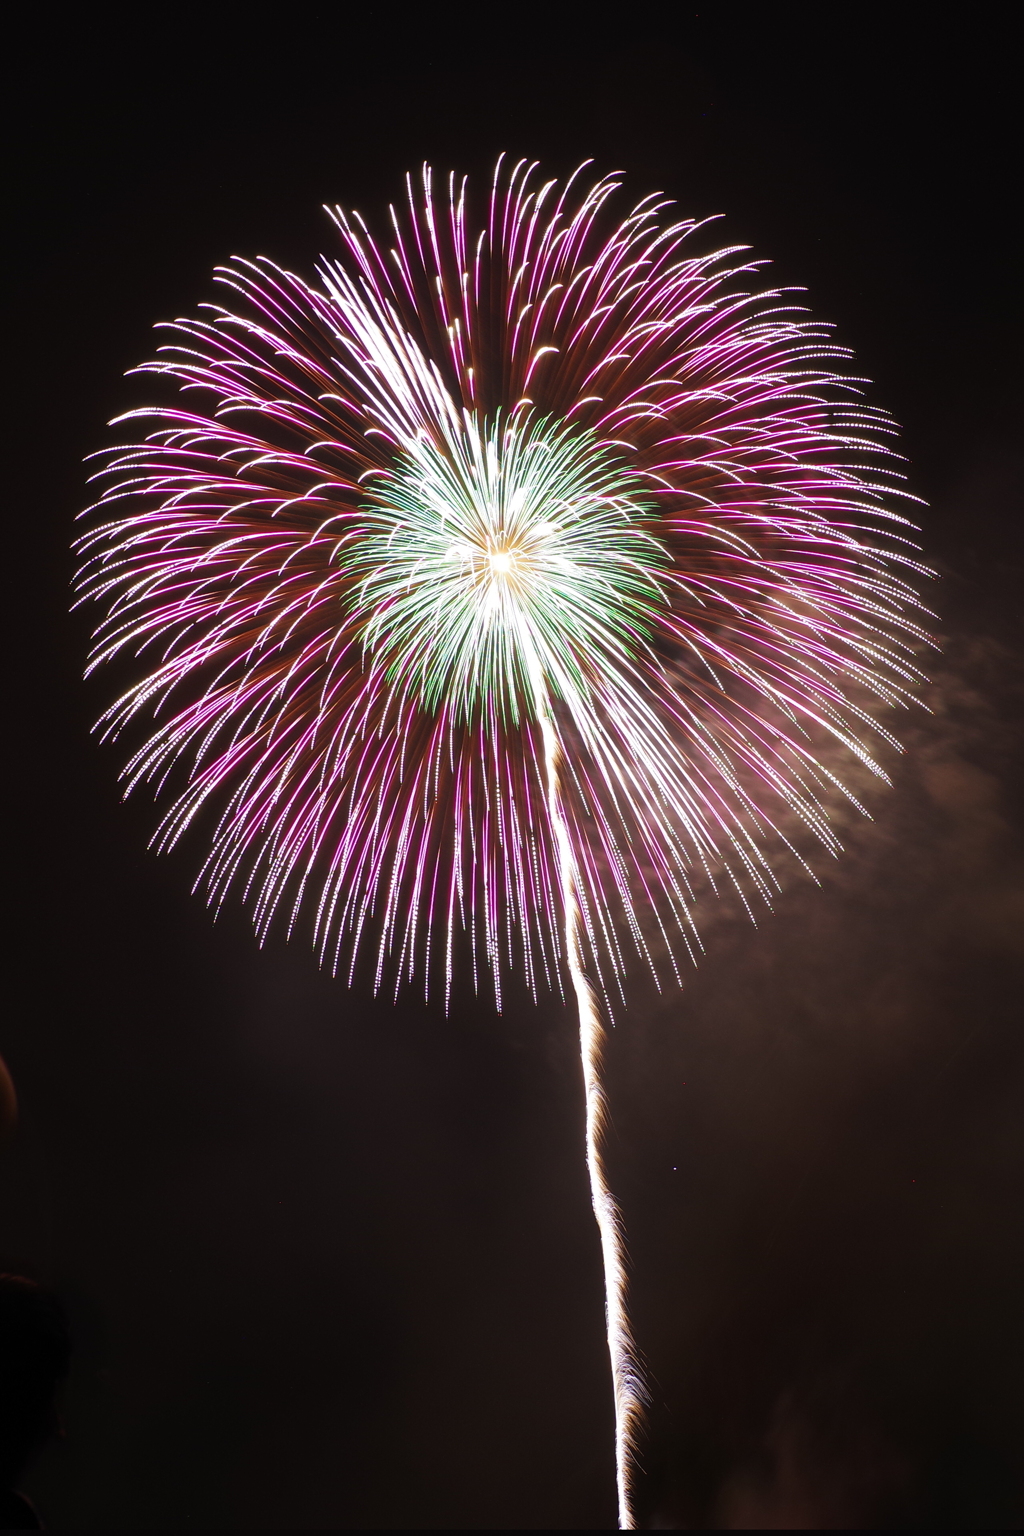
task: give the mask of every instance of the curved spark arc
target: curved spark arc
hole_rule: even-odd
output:
[[[770,810],[777,804],[833,855],[841,849],[826,797],[851,792],[818,756],[825,737],[884,779],[864,732],[894,739],[871,710],[906,705],[919,682],[913,527],[893,511],[889,418],[856,400],[863,382],[838,370],[846,354],[781,291],[751,292],[741,246],[691,255],[694,220],[668,221],[661,197],[643,198],[617,227],[602,225],[619,177],[536,184],[536,165],[498,163],[485,216],[474,228],[464,181],[436,189],[429,166],[392,218],[393,244],[377,244],[361,217],[330,209],[342,247],[310,283],[262,258],[220,269],[232,305],[170,327],[173,342],[141,370],[174,381],[187,399],[122,418],[156,420],[146,441],[114,450],[100,507],[108,519],[80,540],[82,593],[105,606],[90,670],[124,653],[147,657],[148,669],[104,715],[108,737],[150,713],[153,725],[125,768],[126,786],[176,784],[155,841],[172,847],[200,817],[213,817],[201,882],[214,906],[240,888],[262,941],[279,911],[292,927],[308,909],[321,962],[352,977],[358,952],[372,948],[375,987],[441,969],[447,1006],[457,933],[468,932],[475,985],[486,966],[500,1007],[503,973],[520,970],[533,994],[569,979],[579,1008],[591,1187],[605,1262],[621,1518],[629,1520],[629,1458],[643,1392],[625,1313],[625,1248],[600,1161],[602,1019],[623,990],[629,944],[654,975],[697,947],[694,880],[729,880],[746,902],[778,888],[768,845],[794,849]]]

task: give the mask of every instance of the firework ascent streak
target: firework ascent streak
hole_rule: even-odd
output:
[[[173,789],[155,842],[170,848],[202,810],[211,845],[199,881],[215,904],[234,886],[245,894],[261,938],[277,913],[309,912],[321,959],[351,976],[359,948],[373,952],[376,975],[451,982],[455,937],[465,929],[501,1000],[502,973],[519,966],[533,991],[567,976],[578,999],[587,1101],[587,1156],[605,1263],[616,1409],[620,1523],[629,1527],[633,1427],[644,1397],[626,1321],[621,1226],[600,1165],[602,1008],[620,989],[631,949],[654,969],[694,945],[694,874],[731,880],[744,897],[772,895],[773,801],[837,851],[824,793],[840,786],[814,754],[830,736],[881,775],[861,737],[866,727],[887,736],[864,703],[904,704],[917,684],[913,527],[894,513],[889,418],[860,402],[859,381],[835,372],[847,354],[778,290],[753,293],[739,247],[689,255],[696,224],[667,219],[665,201],[647,197],[616,227],[604,210],[619,180],[539,182],[535,166],[498,164],[482,225],[472,223],[464,181],[437,193],[428,167],[381,245],[358,216],[332,210],[342,249],[311,284],[263,259],[219,269],[231,306],[168,326],[169,344],[142,370],[177,382],[181,400],[121,417],[153,424],[145,442],[106,453],[104,494],[80,543],[82,596],[103,604],[92,667],[125,652],[149,658],[149,669],[102,718],[107,734],[152,717],[125,777]]]

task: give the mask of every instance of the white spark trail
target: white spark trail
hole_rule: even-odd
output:
[[[631,1493],[631,1478],[635,1463],[635,1433],[641,1420],[646,1396],[626,1307],[627,1280],[624,1236],[619,1210],[606,1180],[601,1150],[607,1115],[607,1102],[601,1078],[604,1035],[599,1003],[583,968],[580,938],[580,911],[577,893],[576,861],[561,802],[559,777],[560,745],[546,688],[534,669],[533,679],[536,711],[542,734],[549,810],[554,838],[563,908],[566,959],[578,1006],[581,1056],[586,1102],[586,1157],[593,1206],[601,1241],[605,1287],[607,1336],[614,1392],[616,1475],[620,1530],[635,1529]]]

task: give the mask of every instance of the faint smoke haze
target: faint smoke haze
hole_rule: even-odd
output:
[[[753,928],[725,902],[702,925],[708,954],[677,993],[632,1006],[613,1040],[617,1142],[612,1176],[621,1183],[634,1250],[637,1327],[655,1361],[675,1361],[674,1374],[656,1382],[648,1461],[655,1524],[739,1529],[955,1526],[980,1508],[991,1526],[1013,1524],[1021,1495],[1019,1450],[1006,1425],[1020,1340],[1021,1243],[1015,1222],[991,1233],[1020,1156],[1021,1119],[1012,1066],[1022,1047],[1015,969],[1024,946],[1024,858],[1014,827],[1014,763],[1021,755],[1024,672],[1016,655],[997,639],[952,640],[933,663],[928,706],[899,723],[907,755],[887,762],[895,787],[869,797],[872,821],[844,812],[844,857],[815,863],[822,887],[787,871],[778,909]],[[980,1411],[985,1377],[996,1384]]]

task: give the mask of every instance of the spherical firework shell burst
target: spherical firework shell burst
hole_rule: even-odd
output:
[[[544,772],[539,691],[550,696],[589,967],[607,984],[624,974],[623,928],[646,956],[645,927],[670,957],[693,942],[692,871],[723,868],[747,891],[772,892],[773,800],[835,848],[824,796],[832,781],[810,748],[821,727],[874,768],[865,694],[886,706],[904,703],[916,687],[915,550],[897,513],[888,418],[863,403],[827,333],[777,292],[749,293],[751,267],[732,249],[690,255],[696,228],[650,197],[616,225],[606,207],[617,181],[545,183],[523,162],[499,168],[479,226],[470,221],[464,182],[437,189],[428,168],[387,238],[375,243],[360,218],[334,211],[343,249],[312,284],[265,261],[236,261],[219,273],[233,304],[171,325],[169,343],[144,370],[178,382],[182,404],[131,413],[153,428],[143,442],[110,455],[100,520],[82,540],[82,592],[104,605],[93,666],[129,650],[152,658],[151,669],[103,718],[109,735],[152,712],[153,728],[126,768],[128,786],[183,774],[156,837],[167,848],[207,806],[215,818],[202,880],[214,902],[236,887],[249,899],[261,935],[281,909],[291,924],[308,905],[323,960],[349,969],[371,934],[377,980],[441,970],[448,989],[454,935],[465,925],[500,994],[502,968],[522,965],[533,987],[562,973],[556,848]],[[516,533],[502,496],[532,457],[558,486],[547,511],[537,496]],[[448,532],[435,495],[446,474],[455,477],[476,522]],[[559,586],[546,545],[564,559]]]

